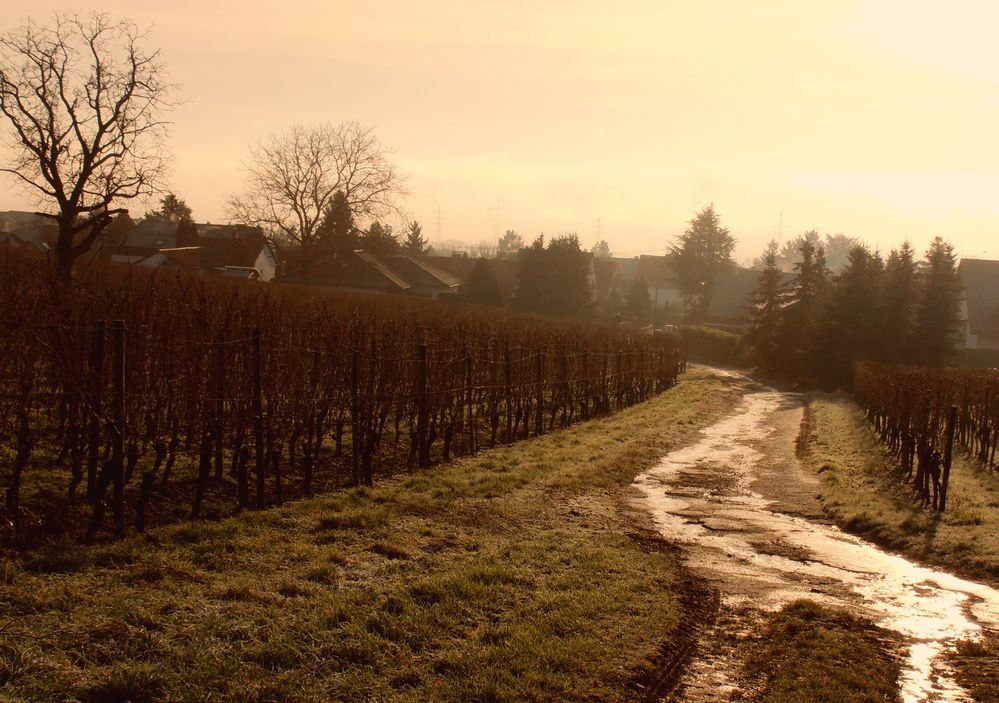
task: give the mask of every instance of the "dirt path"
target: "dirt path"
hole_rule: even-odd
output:
[[[932,569],[921,567],[841,531],[824,518],[816,497],[817,479],[804,473],[795,457],[795,444],[802,416],[802,401],[797,395],[778,392],[732,372],[717,370],[739,389],[743,399],[731,416],[704,430],[700,442],[673,452],[635,482],[660,534],[682,547],[688,569],[719,592],[719,609],[712,625],[701,634],[697,654],[668,701],[722,701],[752,694],[753,682],[744,679],[741,645],[758,633],[767,614],[798,598],[809,598],[826,605],[846,608],[900,634],[908,645],[901,680],[904,701],[969,701],[940,656],[958,640],[979,638],[984,630],[999,631],[999,591]]]

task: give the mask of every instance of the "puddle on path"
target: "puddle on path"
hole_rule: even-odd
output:
[[[956,682],[940,656],[958,640],[980,638],[983,628],[999,631],[999,591],[892,555],[823,521],[801,516],[788,499],[770,500],[752,489],[772,484],[776,495],[787,488],[773,466],[793,457],[795,418],[800,418],[801,404],[794,396],[767,390],[755,392],[748,390],[735,414],[705,430],[699,443],[670,453],[654,468],[638,477],[635,484],[645,495],[657,527],[666,538],[683,545],[687,566],[721,590],[723,609],[776,610],[794,599],[807,598],[863,614],[884,628],[900,632],[910,644],[901,682],[905,703],[928,701],[963,702],[972,700]],[[707,656],[710,661],[693,666],[688,678],[716,679],[690,682],[703,689],[710,685],[717,694],[733,683],[720,680],[727,678],[724,652]],[[786,483],[800,482],[800,468],[786,474]]]

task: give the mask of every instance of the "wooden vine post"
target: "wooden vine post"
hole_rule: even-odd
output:
[[[92,343],[90,363],[88,377],[88,395],[89,415],[88,440],[87,474],[87,498],[92,504],[97,498],[97,474],[100,456],[100,424],[103,405],[104,363],[106,328],[105,320],[101,319],[97,321]]]
[[[428,400],[428,371],[427,348],[425,342],[418,347],[417,358],[417,433],[419,464],[421,468],[428,468],[430,463],[428,436],[429,415]]]
[[[253,386],[252,393],[252,405],[254,432],[255,452],[256,508],[263,508],[265,496],[265,479],[267,460],[264,443],[264,434],[262,400],[262,377],[261,344],[259,328],[254,328],[251,334],[251,368]]]
[[[466,350],[465,363],[465,390],[467,414],[468,440],[469,453],[474,455],[477,450],[476,444],[475,421],[473,406],[473,359],[470,351]]]
[[[544,347],[538,348],[536,359],[537,406],[536,410],[535,435],[540,436],[543,432],[543,426],[544,420],[543,416],[544,406],[544,363],[546,351]]]
[[[504,388],[506,412],[506,441],[508,444],[513,443],[514,439],[513,432],[513,414],[512,391],[512,374],[510,348],[507,346],[504,351]]]
[[[354,346],[351,353],[351,451],[352,485],[359,486],[361,481],[359,458],[360,460],[361,435],[362,431],[360,419],[359,396],[359,350]]]
[[[951,405],[948,412],[945,428],[945,438],[939,506],[939,511],[942,512],[946,509],[946,503],[953,451],[953,446],[957,414],[957,406]]]
[[[125,534],[124,500],[125,459],[124,452],[125,419],[124,406],[124,396],[125,390],[124,381],[125,325],[123,320],[113,320],[111,328],[112,346],[112,380],[111,417],[112,423],[110,435],[111,441],[111,462],[113,489],[112,507],[116,533],[120,536]]]

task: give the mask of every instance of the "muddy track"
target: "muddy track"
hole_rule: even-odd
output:
[[[743,658],[772,612],[797,599],[808,598],[828,606],[846,609],[898,634],[905,646],[901,688],[905,702],[970,700],[954,679],[945,657],[959,639],[980,637],[985,630],[999,630],[999,591],[912,563],[841,531],[826,518],[816,498],[817,478],[803,470],[798,461],[801,435],[811,433],[801,397],[767,388],[737,374],[719,371],[743,396],[733,414],[705,430],[698,442],[670,453],[656,467],[637,478],[634,485],[643,496],[634,507],[643,506],[660,536],[680,549],[689,578],[688,624],[682,628],[677,642],[664,652],[659,673],[651,678],[641,700],[695,703],[753,696],[759,683],[748,680]]]

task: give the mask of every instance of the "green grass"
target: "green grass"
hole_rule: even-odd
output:
[[[759,703],[869,703],[898,701],[898,686],[899,666],[886,643],[890,638],[890,634],[861,619],[847,613],[822,607],[811,601],[801,600],[790,604],[774,616],[764,632],[756,650],[746,664],[752,672],[767,672]]]
[[[959,454],[955,454],[950,481],[947,511],[937,515],[917,501],[909,486],[899,482],[896,466],[855,404],[843,395],[816,395],[810,404],[811,432],[803,461],[821,476],[820,497],[827,512],[845,529],[862,535],[882,545],[928,563],[942,566],[968,576],[996,581],[999,577],[999,478]]]
[[[695,370],[671,391],[619,414],[365,489],[331,494],[217,522],[188,522],[150,530],[146,535],[88,548],[62,542],[0,566],[0,699],[108,701],[329,701],[484,701],[631,700],[636,673],[648,670],[683,616],[678,594],[679,560],[671,551],[650,549],[619,506],[633,477],[667,452],[694,440],[699,429],[731,411],[734,395],[725,382]]]

